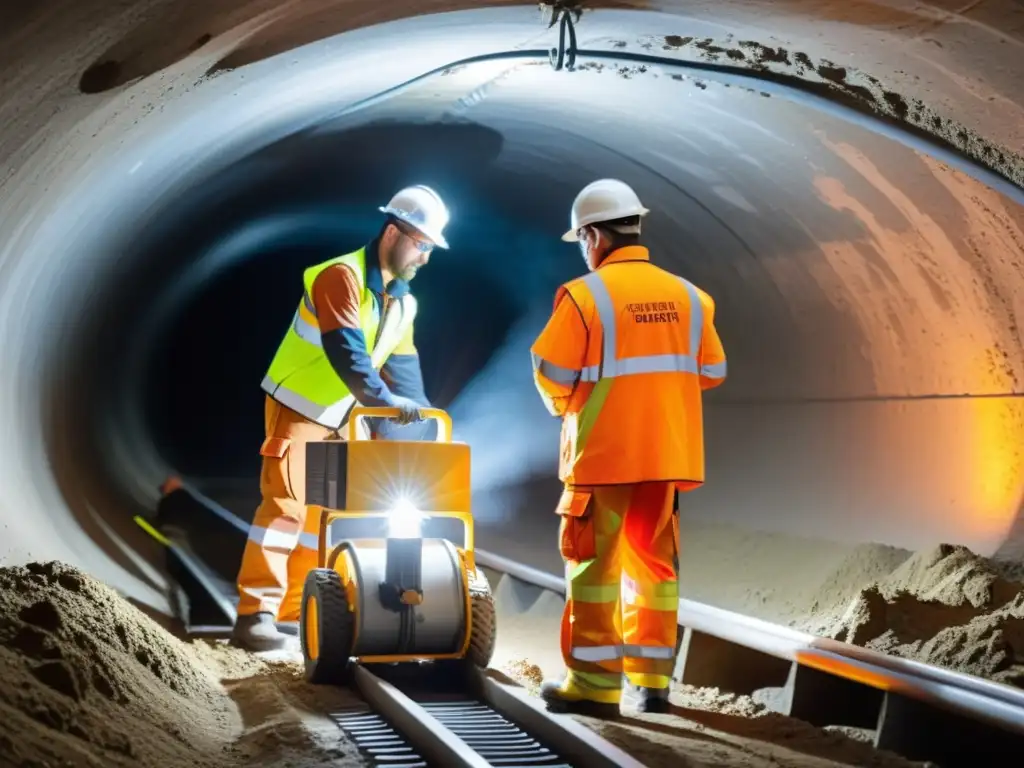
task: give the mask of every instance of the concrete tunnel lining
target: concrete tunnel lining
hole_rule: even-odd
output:
[[[91,446],[70,440],[87,404],[72,395],[82,369],[74,369],[72,351],[78,344],[74,321],[56,325],[46,317],[47,302],[62,302],[69,318],[94,316],[98,305],[89,303],[117,267],[103,265],[101,257],[119,253],[113,233],[146,224],[128,207],[113,202],[130,198],[152,213],[197,169],[213,169],[313,115],[355,82],[340,76],[353,71],[354,58],[342,64],[330,61],[341,42],[327,40],[278,60],[257,62],[240,71],[225,72],[176,98],[166,91],[168,84],[191,83],[233,45],[230,39],[214,41],[157,75],[106,97],[69,95],[66,84],[47,96],[47,105],[63,100],[71,106],[45,136],[4,140],[14,172],[5,177],[1,225],[7,234],[3,258],[4,328],[40,328],[40,336],[3,345],[9,368],[20,375],[3,383],[5,419],[16,430],[18,451],[5,466],[5,562],[54,557],[85,565],[97,575],[153,606],[161,604],[160,579],[145,563],[152,550],[129,527],[112,533],[128,540],[118,565],[100,555],[88,536],[77,535],[75,528],[91,517],[90,533],[118,523],[106,505],[125,510],[125,495],[142,506],[150,501],[164,468],[152,459],[145,475],[131,478],[132,485],[109,485],[102,474],[87,478],[88,461],[81,457]],[[723,392],[717,425],[715,404],[710,407],[709,468],[719,478],[696,498],[693,514],[725,519],[737,509],[798,507],[799,515],[784,521],[761,518],[757,523],[813,530],[815,506],[835,506],[835,489],[843,485],[835,467],[861,469],[858,486],[870,489],[873,473],[892,475],[891,456],[917,452],[921,468],[933,471],[945,448],[959,444],[958,433],[965,422],[953,410],[991,406],[931,401],[893,406],[886,417],[892,454],[869,450],[859,455],[847,439],[832,445],[827,464],[834,473],[816,472],[813,485],[799,459],[808,457],[773,450],[779,443],[804,438],[812,427],[791,417],[794,404],[781,404],[771,417],[762,442],[746,440],[751,403],[730,405]],[[389,81],[465,56],[541,36],[532,8],[475,10],[474,16],[439,16],[346,33],[345,54],[362,57],[361,82],[349,98],[371,93]],[[625,26],[635,24],[635,36],[664,31],[675,19],[618,11],[590,13],[580,29],[595,37],[620,37]],[[743,391],[743,341],[739,298],[731,293],[734,280],[709,274],[704,282],[719,301],[723,323],[734,323],[734,397]],[[999,544],[1019,499],[1019,464],[1005,471],[1006,494],[993,513],[993,527],[965,535],[971,545],[992,552]],[[233,108],[219,115],[225,132],[205,145],[186,145],[186,154],[161,154],[158,146],[170,147],[182,132],[210,129],[209,118],[221,100],[229,100]],[[686,19],[686,32],[718,36],[738,18],[735,3],[711,9],[694,9],[704,20]],[[928,83],[952,116],[966,124],[984,117],[971,100],[957,110],[949,99],[956,85]],[[374,52],[382,41],[400,32],[408,51],[421,44],[419,56],[391,57],[388,68],[380,68]],[[998,197],[956,174],[942,172],[945,187],[979,197],[989,208]],[[1009,405],[996,404],[992,430],[1005,432],[1009,441],[1019,435],[1019,417]],[[842,527],[859,509],[848,503],[827,520],[819,520],[817,532],[843,535]],[[58,283],[44,265],[44,256],[66,253],[68,241],[76,243],[76,260],[63,263]],[[870,429],[857,405],[829,422],[839,428]],[[995,283],[1004,285],[1011,318],[1021,301],[1011,273],[996,274]],[[904,53],[874,43],[880,69],[891,55],[912,79]],[[319,92],[291,91],[284,82],[300,83],[320,67]],[[941,474],[974,455],[974,444],[949,452]],[[1021,100],[1003,82],[998,107],[1012,116]],[[276,76],[283,84],[273,98],[249,99],[263,89],[262,76]],[[934,379],[924,375],[897,395],[956,394],[948,391],[920,391]],[[1015,121],[985,124],[982,135],[1008,136]],[[878,499],[862,496],[860,505],[884,509],[888,489],[878,485]],[[74,49],[82,71],[101,46],[95,41],[92,48]],[[40,383],[64,377],[55,406]],[[44,411],[54,436],[48,448],[39,428],[39,412]],[[816,40],[812,44],[842,63],[838,44]],[[756,19],[762,29],[771,21],[778,36],[789,19],[780,14],[776,20]],[[147,114],[132,105],[148,97],[161,107]],[[11,190],[25,190],[29,178],[44,195],[11,194]],[[441,49],[432,35],[444,25],[447,43]],[[846,396],[893,394],[878,387],[875,392],[847,391]],[[794,488],[805,483],[805,498],[794,506]],[[984,383],[997,392],[1008,373]],[[1001,328],[982,325],[978,334],[1000,334]],[[1010,349],[1010,370],[1018,375],[1020,364]],[[821,445],[808,442],[808,454],[821,456]],[[845,45],[868,46],[872,34]],[[945,433],[948,442],[936,444],[934,431]],[[46,517],[28,515],[25,510],[45,510]],[[963,509],[963,498],[949,508],[956,513]],[[917,489],[903,487],[899,493],[911,497]],[[961,76],[960,86],[979,87]],[[38,120],[39,112],[30,111],[26,121]],[[19,81],[4,91],[14,96]],[[26,77],[20,84],[23,89],[35,82]],[[562,196],[571,199],[568,179]],[[742,466],[729,475],[728,463]],[[129,569],[136,570],[136,578],[125,578]],[[12,45],[13,56],[26,50]],[[920,178],[934,171],[917,169]],[[888,383],[906,383],[899,375]],[[944,486],[936,494],[948,494],[951,488]],[[123,178],[131,185],[115,188]],[[299,63],[281,67],[288,58]],[[916,71],[929,71],[920,61]],[[322,76],[332,70],[338,79]]]

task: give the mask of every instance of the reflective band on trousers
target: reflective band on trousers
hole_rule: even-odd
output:
[[[295,548],[299,538],[298,532],[289,532],[263,527],[251,526],[248,537],[252,542],[267,549],[275,549],[290,552]]]
[[[633,579],[623,575],[621,587],[621,598],[624,604],[655,610],[676,612],[678,608],[678,581],[654,583],[643,590]]]
[[[570,670],[569,675],[570,679],[584,687],[605,691],[616,691],[621,689],[622,685],[622,675],[613,673],[604,673],[582,672],[578,670]]]
[[[616,660],[624,657],[669,660],[674,658],[674,648],[651,646],[644,646],[628,644],[624,645],[595,646],[572,648],[572,657],[577,660],[585,662],[596,662]]]
[[[593,383],[605,378],[651,373],[686,373],[697,374],[710,378],[725,378],[727,371],[727,362],[699,366],[697,357],[703,334],[703,308],[697,288],[683,278],[679,278],[688,294],[690,303],[690,355],[665,354],[617,358],[616,353],[617,330],[615,310],[609,293],[598,270],[583,277],[595,303],[602,326],[603,342],[601,361],[598,365],[588,366],[579,371],[556,365],[531,352],[534,369],[553,383],[571,387],[578,381]]]
[[[256,544],[265,548],[291,552],[298,546],[313,550],[318,550],[319,540],[317,534],[307,533],[288,533],[278,530],[255,526],[250,526],[248,538]]]

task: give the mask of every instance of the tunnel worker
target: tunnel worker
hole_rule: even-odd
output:
[[[560,550],[566,565],[567,597],[561,632],[561,649],[567,673],[563,680],[544,682],[541,694],[551,709],[617,714],[624,695],[623,674],[628,684],[624,697],[642,711],[666,712],[677,639],[678,511],[675,492],[696,488],[704,482],[702,391],[722,384],[726,376],[726,357],[714,323],[714,302],[707,294],[683,278],[652,264],[648,249],[640,244],[641,219],[649,213],[631,188],[619,180],[603,179],[586,186],[574,200],[566,242],[577,241],[590,272],[559,287],[552,315],[531,349],[535,382],[548,411],[562,419],[559,477],[565,486],[556,511],[560,516]]]
[[[450,214],[439,195],[427,186],[412,186],[399,191],[381,211],[387,216],[377,237],[362,249],[310,267],[303,272],[303,290],[294,318],[264,377],[266,437],[262,445],[261,502],[249,532],[238,577],[239,602],[234,642],[255,651],[280,649],[289,645],[289,636],[281,630],[298,619],[305,575],[316,565],[320,509],[304,507],[305,443],[346,434],[342,428],[353,405],[396,407],[402,415],[394,420],[373,419],[374,438],[429,439],[436,425],[420,418],[419,408],[428,406],[413,333],[417,304],[407,285],[436,247],[448,248],[443,232]]]

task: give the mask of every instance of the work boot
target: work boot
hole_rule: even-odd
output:
[[[625,693],[626,703],[641,713],[668,713],[670,709],[669,688],[649,688],[630,684]]]
[[[296,637],[299,635],[299,621],[276,621],[276,627],[279,632]]]
[[[580,714],[606,718],[613,718],[619,716],[619,703],[621,696],[621,690],[600,690],[583,687],[569,677],[561,681],[545,681],[541,684],[540,693],[549,710],[555,712]]]
[[[271,651],[285,649],[289,644],[294,642],[289,635],[281,633],[275,625],[275,616],[269,612],[260,612],[250,615],[241,615],[237,617],[232,636],[234,641],[242,647],[253,652]]]

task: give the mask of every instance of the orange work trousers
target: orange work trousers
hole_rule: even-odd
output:
[[[306,443],[325,439],[333,435],[334,431],[310,421],[267,396],[265,404],[265,439],[261,447],[262,465],[260,487],[262,499],[251,525],[238,576],[239,616],[270,611],[278,621],[298,621],[304,581],[308,572],[316,567],[319,531],[320,507],[304,506],[305,487]]]
[[[678,582],[678,522],[674,504],[675,484],[657,482],[622,485],[565,488],[559,504],[561,553],[566,565],[567,595],[561,630],[561,651],[570,679],[582,688],[608,692],[621,689],[623,674],[632,685],[654,688],[668,688],[674,668],[677,637]]]

